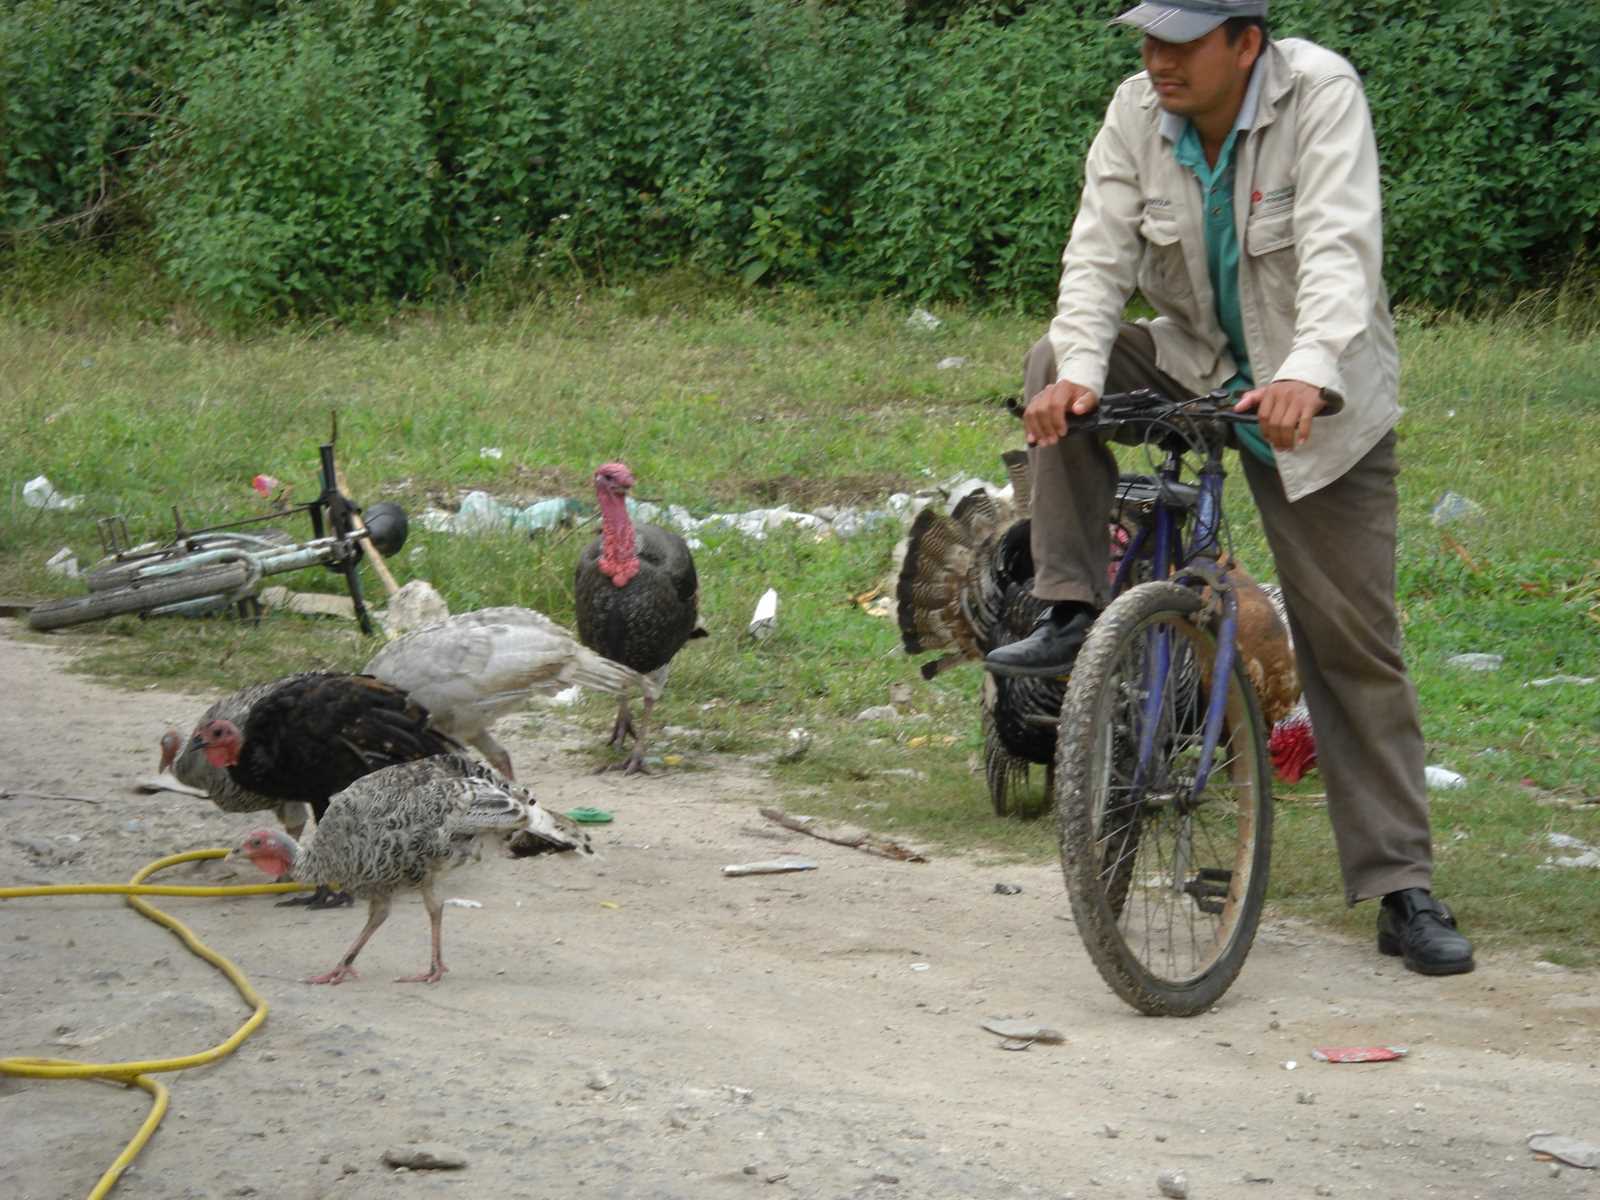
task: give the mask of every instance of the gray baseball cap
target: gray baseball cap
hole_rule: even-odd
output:
[[[1186,43],[1204,36],[1232,17],[1267,17],[1268,0],[1167,0],[1163,3],[1142,3],[1116,17],[1113,22],[1134,26],[1150,36],[1169,43]]]

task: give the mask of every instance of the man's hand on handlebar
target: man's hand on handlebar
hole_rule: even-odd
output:
[[[1023,421],[1029,446],[1047,447],[1056,443],[1066,436],[1070,417],[1086,415],[1095,411],[1100,400],[1096,392],[1067,380],[1061,380],[1047,386],[1030,398],[1023,413]]]
[[[1237,412],[1256,411],[1259,431],[1275,451],[1290,451],[1304,444],[1310,436],[1313,418],[1326,407],[1326,402],[1320,388],[1298,380],[1279,380],[1245,392],[1233,409]]]

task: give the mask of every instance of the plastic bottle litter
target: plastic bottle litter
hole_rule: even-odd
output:
[[[23,485],[23,502],[30,507],[40,509],[68,511],[75,509],[82,503],[83,496],[66,496],[60,493],[45,475],[39,475]]]
[[[1428,788],[1445,790],[1458,789],[1466,786],[1467,781],[1465,777],[1447,768],[1436,765],[1427,765],[1425,769],[1425,783]]]
[[[1481,517],[1484,512],[1483,507],[1471,499],[1447,490],[1436,503],[1430,515],[1431,522],[1437,527]]]
[[[936,369],[942,370],[957,369],[964,367],[968,364],[969,359],[959,356],[949,356],[939,361],[936,365]]]
[[[1559,674],[1554,676],[1531,680],[1524,684],[1525,687],[1545,687],[1561,685],[1592,685],[1600,681],[1600,677],[1578,676],[1567,674]]]
[[[1499,669],[1504,663],[1504,656],[1499,654],[1473,652],[1455,655],[1447,660],[1447,665],[1473,671],[1490,671]]]

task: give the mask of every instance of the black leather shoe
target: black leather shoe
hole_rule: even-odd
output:
[[[1471,944],[1457,929],[1453,914],[1425,888],[1409,888],[1390,893],[1383,898],[1377,924],[1377,947],[1384,955],[1401,956],[1407,969],[1427,975],[1443,975],[1471,972],[1475,966]]]
[[[990,651],[983,661],[984,669],[999,675],[1047,677],[1068,674],[1097,614],[1089,605],[1069,603],[1054,604],[1041,614],[1027,637]]]

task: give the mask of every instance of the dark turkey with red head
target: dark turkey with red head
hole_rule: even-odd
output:
[[[226,719],[204,720],[189,743],[214,767],[225,768],[236,785],[262,796],[305,801],[320,824],[331,798],[365,775],[392,765],[464,750],[460,743],[433,727],[427,711],[402,690],[370,676],[332,673],[307,673],[283,679],[252,703],[241,727]],[[311,903],[323,907],[329,897],[322,895]]]
[[[652,678],[664,686],[669,663],[688,639],[707,636],[698,623],[698,582],[692,555],[686,541],[675,532],[650,523],[634,523],[627,510],[626,495],[636,482],[632,473],[622,462],[611,462],[595,470],[594,482],[602,519],[602,532],[581,554],[575,574],[576,625],[581,642],[596,653]],[[628,696],[622,696],[610,743],[620,749],[630,732],[635,738],[633,751],[620,766],[627,774],[642,771],[648,720],[655,698],[646,695],[637,726],[631,719]]]
[[[1001,455],[1014,492],[1010,502],[979,488],[964,496],[947,515],[929,507],[918,514],[909,532],[897,585],[898,620],[907,653],[942,650],[947,653],[922,665],[924,679],[964,662],[977,662],[986,652],[1026,636],[1045,604],[1032,595],[1031,490],[1026,452],[1012,450]],[[1012,809],[1033,765],[1045,766],[1045,797],[1052,795],[1057,719],[1065,696],[1066,678],[987,675],[983,681],[982,706],[986,774],[993,806],[1001,816]],[[1288,632],[1268,593],[1230,559],[1224,564],[1239,601],[1238,642],[1247,673],[1258,690],[1269,725],[1292,707],[1300,691]],[[1112,583],[1138,530],[1151,486],[1147,476],[1122,475],[1108,520],[1108,582]],[[1149,573],[1141,558],[1130,565],[1132,583]]]

